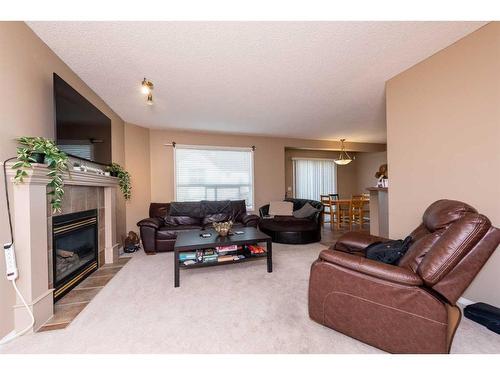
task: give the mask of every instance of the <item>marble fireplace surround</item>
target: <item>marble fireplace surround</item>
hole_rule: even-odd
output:
[[[49,252],[51,245],[51,219],[52,215],[46,196],[48,179],[46,175],[48,170],[45,164],[33,164],[33,169],[27,171],[28,175],[21,184],[13,184],[13,193],[11,211],[13,221],[16,256],[19,273],[17,284],[26,301],[32,310],[36,321],[33,330],[35,331],[52,317],[54,307],[52,283],[52,276],[49,272],[50,264]],[[90,172],[72,171],[63,177],[65,185],[68,190],[68,195],[63,198],[62,214],[94,208],[98,208],[99,220],[99,242],[99,267],[104,263],[114,263],[118,258],[119,245],[116,239],[116,192],[118,184],[118,178],[98,175]],[[18,297],[13,307],[16,332],[29,325],[30,319]],[[7,175],[12,179],[15,174],[15,170],[11,169],[12,163],[8,163]]]

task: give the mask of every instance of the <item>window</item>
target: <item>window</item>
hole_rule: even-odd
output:
[[[320,200],[320,195],[327,194],[332,194],[336,193],[336,166],[333,160],[325,159],[299,159],[294,158],[293,161],[294,185],[294,196],[297,198],[301,198],[315,200]]]
[[[237,200],[244,199],[248,210],[253,210],[253,151],[249,148],[227,148],[195,146],[184,146],[176,145],[175,150],[175,173],[176,201],[222,200]]]

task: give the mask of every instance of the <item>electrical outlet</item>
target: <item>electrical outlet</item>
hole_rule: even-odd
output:
[[[11,243],[8,243],[4,244],[4,249],[6,268],[6,275],[8,280],[16,280],[18,276],[18,272],[15,255],[14,245]]]

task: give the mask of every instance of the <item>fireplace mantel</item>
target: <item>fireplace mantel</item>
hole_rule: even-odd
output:
[[[76,171],[72,171],[64,173],[63,178],[65,185],[97,186],[100,187],[118,187],[118,178],[109,176],[105,176],[90,172]],[[49,181],[47,174],[49,170],[45,164],[38,164],[34,163],[32,169],[24,169],[28,174],[28,176],[24,178],[24,184],[41,184],[45,186]],[[11,169],[15,162],[7,163],[7,175],[11,177],[15,177],[15,170]]]
[[[12,182],[16,172],[12,169],[13,163],[7,163],[7,175],[11,178],[13,195],[11,209],[14,227],[14,243],[19,273],[18,286],[33,312],[36,320],[34,329],[35,331],[53,316],[53,289],[49,288],[48,260],[47,201],[47,184],[50,180],[47,174],[49,170],[45,164],[33,164],[33,169],[26,169],[27,175],[22,183],[16,184]],[[118,184],[118,178],[100,175],[91,172],[71,171],[63,176],[64,184],[104,188],[104,209],[105,250],[104,255],[105,263],[114,263],[118,257],[118,244],[116,240],[116,188]],[[15,327],[18,332],[29,324],[29,317],[18,298],[14,307]]]

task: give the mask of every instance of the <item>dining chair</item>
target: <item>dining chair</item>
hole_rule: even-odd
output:
[[[366,199],[361,195],[352,195],[351,204],[351,216],[350,214],[351,221],[350,225],[352,228],[352,224],[359,224],[360,228],[362,228],[364,221],[364,208],[366,204]]]
[[[337,229],[340,229],[342,225],[346,224],[351,226],[351,199],[339,199],[333,202],[334,212],[337,219],[336,221]]]
[[[371,222],[370,221],[370,203],[369,205],[370,199],[370,194],[368,193],[364,193],[362,194],[365,201],[365,204],[363,210],[363,221],[367,223]]]
[[[325,219],[325,218],[327,214],[330,218],[330,227],[333,228],[332,211],[331,197],[327,194],[323,194],[325,195],[320,195],[320,201],[323,205],[324,207],[321,218],[322,225],[326,223],[327,223]]]

